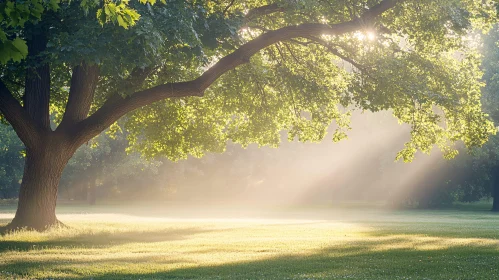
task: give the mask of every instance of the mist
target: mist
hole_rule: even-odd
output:
[[[403,201],[410,201],[410,196],[417,192],[426,191],[432,187],[432,179],[445,161],[437,148],[429,155],[418,153],[414,161],[410,163],[395,160],[398,151],[402,150],[410,135],[410,127],[400,124],[389,112],[365,113],[355,112],[352,117],[351,124],[352,129],[348,133],[348,138],[336,143],[331,140],[331,133],[320,143],[287,142],[286,133],[282,133],[282,142],[279,148],[261,147],[254,145],[244,148],[239,145],[231,143],[224,154],[209,154],[200,159],[192,158],[174,163],[169,163],[160,167],[160,172],[165,174],[162,188],[167,188],[170,194],[167,200],[186,203],[253,206],[326,205],[357,202],[387,205],[395,205]]]

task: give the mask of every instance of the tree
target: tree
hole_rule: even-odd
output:
[[[482,28],[494,20],[495,8],[493,1],[449,0],[275,1],[191,1],[175,0],[158,3],[154,0],[126,1],[7,1],[0,5],[0,40],[5,51],[1,55],[0,112],[26,146],[26,160],[16,215],[8,228],[26,227],[41,230],[58,223],[55,212],[58,183],[65,165],[78,148],[127,114],[127,128],[132,149],[151,157],[161,155],[174,159],[223,151],[228,140],[245,145],[252,143],[274,146],[279,144],[281,130],[287,130],[289,138],[304,141],[318,141],[324,138],[328,126],[334,121],[338,125],[333,140],[345,139],[350,109],[355,108],[372,111],[393,110],[394,116],[412,126],[411,139],[397,157],[410,161],[418,149],[428,153],[436,143],[449,157],[455,154],[452,144],[461,139],[469,147],[482,145],[495,128],[481,109],[478,59],[473,48],[463,38],[473,28]],[[58,117],[53,128],[48,118],[51,112]]]
[[[472,173],[469,177],[468,185],[475,186],[475,189],[483,189],[493,197],[493,202],[492,211],[499,212],[499,138],[495,135],[488,143],[481,148],[475,150],[468,162],[471,167]],[[492,118],[496,125],[499,121],[499,50],[498,46],[499,40],[499,28],[496,24],[489,34],[484,36],[484,40],[483,52],[484,56],[482,66],[485,74],[483,78],[486,83],[484,88],[483,99],[485,110]]]
[[[454,186],[455,191],[459,192],[459,201],[468,202],[476,201],[485,197],[493,197],[493,202],[492,211],[499,211],[499,138],[495,134],[486,144],[481,147],[473,149],[471,153],[450,164],[447,168],[450,172],[445,177],[449,184]],[[482,67],[484,74],[483,79],[486,85],[483,89],[482,101],[484,105],[484,111],[488,113],[496,124],[499,122],[499,83],[499,49],[497,45],[499,41],[499,29],[496,24],[491,30],[483,39],[482,54],[483,52]]]

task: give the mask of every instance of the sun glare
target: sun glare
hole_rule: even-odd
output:
[[[354,38],[361,41],[374,41],[376,38],[376,33],[372,31],[367,31],[363,32],[359,31],[357,33],[356,31],[353,35]]]
[[[366,36],[369,41],[372,41],[376,39],[376,34],[373,32],[370,31],[366,33]]]

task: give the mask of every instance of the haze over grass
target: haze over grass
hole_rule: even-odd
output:
[[[139,209],[98,208],[87,213],[81,208],[62,206],[58,217],[72,228],[58,229],[42,233],[22,232],[0,236],[0,279],[62,278],[69,279],[163,279],[167,278],[190,279],[361,279],[499,279],[499,220],[497,215],[480,211],[407,211],[391,212],[369,209],[360,210],[323,208],[305,209],[275,209],[271,212],[244,211],[240,209],[194,209],[190,212],[174,209],[168,214],[160,209],[152,216]],[[8,223],[14,209],[4,208],[0,216],[0,226]],[[112,214],[120,212],[129,214]]]

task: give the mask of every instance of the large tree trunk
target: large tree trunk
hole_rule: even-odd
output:
[[[59,224],[55,214],[58,186],[64,168],[72,153],[58,145],[50,142],[41,148],[27,150],[24,173],[20,189],[18,206],[16,214],[13,220],[6,228],[10,230],[24,228],[38,230],[40,231]]]

